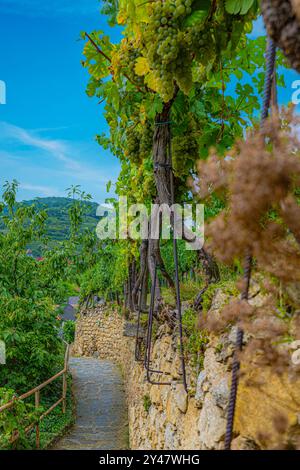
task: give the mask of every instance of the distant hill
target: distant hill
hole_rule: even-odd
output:
[[[45,198],[39,198],[32,200],[24,201],[17,204],[24,205],[30,205],[34,204],[38,209],[45,209],[48,214],[48,218],[46,222],[47,235],[52,242],[62,241],[68,239],[70,232],[70,228],[68,211],[72,203],[72,199],[61,197],[47,197]],[[92,202],[83,202],[86,206],[87,210],[83,226],[83,229],[95,230],[96,227],[100,219],[96,214],[99,204]],[[39,243],[36,243],[30,246],[35,256],[40,256],[41,252],[41,248]],[[4,226],[0,216],[0,231],[4,229]],[[105,207],[103,210],[107,210]]]

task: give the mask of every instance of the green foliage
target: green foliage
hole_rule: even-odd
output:
[[[152,404],[150,396],[148,394],[143,396],[143,402],[144,410],[148,413]]]
[[[107,240],[99,250],[97,263],[89,269],[86,270],[81,279],[80,302],[91,301],[94,296],[108,297],[110,293],[117,293],[121,294],[123,291],[124,281],[126,280],[128,272],[128,257],[130,256],[130,252],[128,249],[128,241],[121,242],[121,241],[116,242]]]
[[[84,49],[85,60],[83,64],[89,71],[91,79],[87,94],[105,101],[104,115],[109,127],[109,133],[98,137],[98,142],[120,159],[121,170],[116,187],[117,195],[127,195],[130,203],[141,203],[150,204],[156,196],[151,153],[155,119],[163,108],[163,101],[170,99],[174,101],[171,109],[173,165],[175,172],[175,196],[178,203],[192,200],[186,181],[191,175],[195,175],[196,163],[199,158],[207,158],[211,147],[215,147],[219,156],[224,156],[237,138],[242,138],[246,128],[254,123],[260,106],[259,97],[263,89],[265,38],[250,39],[247,35],[258,12],[257,0],[232,0],[215,4],[205,0],[141,2],[137,0],[121,0],[117,2],[106,1],[104,11],[114,20],[125,26],[124,37],[119,44],[114,44],[101,31],[92,33]],[[210,218],[218,213],[225,205],[212,194],[211,204],[206,209],[206,216]],[[234,93],[231,86],[236,83]]]
[[[55,403],[61,398],[62,384],[59,380],[49,386],[51,389],[49,394],[48,387],[41,392],[40,401],[40,407],[36,409],[32,399],[28,398],[23,401],[19,401],[10,409],[5,411],[0,414],[0,449],[29,449],[35,448],[36,444],[35,439],[36,435],[35,428],[25,434],[25,428],[38,421],[39,417]],[[66,400],[66,413],[62,414],[60,405],[56,408],[40,422],[40,445],[41,449],[45,449],[64,433],[69,426],[73,423],[74,419],[73,405],[71,387],[71,376],[67,378],[68,386]],[[12,400],[16,395],[13,390],[6,388],[0,388],[0,406]],[[11,438],[17,431],[20,438],[14,443],[10,442]]]
[[[239,296],[239,292],[236,286],[236,282],[235,280],[221,279],[223,280],[219,282],[214,284],[209,285],[205,292],[203,296],[202,307],[204,313],[208,312],[211,306],[212,302],[212,301],[217,290],[221,290],[228,298],[228,302],[230,297],[237,297]]]
[[[23,446],[28,447],[26,435],[24,431],[26,427],[37,420],[38,414],[34,407],[34,405],[26,403],[22,401],[17,401],[13,408],[6,410],[0,413],[0,449],[7,449],[13,447],[10,441],[16,430],[19,434],[19,439],[17,445],[18,447]],[[12,400],[15,396],[14,390],[7,388],[0,388],[0,407]]]
[[[124,27],[123,38],[117,45],[100,31],[85,35],[84,59],[83,66],[91,73],[87,93],[105,102],[104,113],[109,129],[108,133],[97,138],[99,144],[109,149],[120,160],[121,169],[116,186],[116,195],[128,197],[129,204],[142,203],[148,206],[157,199],[160,175],[153,166],[153,151],[168,154],[166,139],[159,140],[159,126],[165,117],[170,125],[172,162],[175,179],[174,190],[176,203],[192,202],[193,197],[189,183],[192,179],[201,185],[202,175],[197,173],[198,159],[206,159],[212,152],[221,160],[227,157],[236,141],[243,138],[247,129],[255,124],[258,117],[265,73],[265,37],[254,39],[249,37],[253,23],[259,13],[259,2],[255,0],[227,0],[216,2],[208,0],[170,0],[160,1],[121,0],[104,2],[112,24],[119,23]],[[128,278],[128,266],[134,257],[138,261],[136,242],[119,242],[102,248],[102,259],[84,275],[82,298],[97,294],[106,295],[111,291],[120,291],[124,280]],[[196,313],[191,310],[184,314],[187,348],[196,366],[201,367],[207,339],[206,332],[199,332],[195,326]],[[232,271],[221,268],[222,282],[209,286],[203,297],[203,311],[208,312],[216,289],[222,289],[229,296],[238,294],[234,281],[242,268],[237,264]],[[180,279],[185,279],[192,266],[197,279],[200,269],[195,251],[185,251],[184,242],[178,242]],[[205,219],[210,221],[226,208],[226,195],[212,192],[206,202]],[[168,273],[173,277],[174,267],[172,242],[161,241],[161,253]],[[181,282],[182,300],[191,300],[199,291],[204,281]],[[162,288],[163,299],[174,306],[174,294],[170,289]],[[283,85],[282,77],[278,76],[278,84]],[[282,65],[280,55],[278,63]],[[105,251],[110,255],[106,259]]]
[[[206,200],[205,207],[204,206],[205,220],[207,221],[210,219],[214,218],[216,216],[224,209],[225,205],[226,204],[224,200],[214,193]]]
[[[0,382],[1,386],[8,386],[18,390],[26,391],[28,384],[33,387],[54,374],[62,356],[62,347],[61,342],[57,335],[58,327],[58,323],[56,319],[54,309],[49,300],[17,298],[7,295],[6,299],[2,297],[0,323],[0,338],[6,343],[6,364],[0,367]]]
[[[178,252],[179,270],[181,275],[190,271],[191,267],[196,266],[197,257],[197,253],[191,250],[187,251],[184,240],[178,240]],[[175,268],[174,264],[173,247],[173,240],[163,240],[161,246],[161,252],[166,268],[169,273],[174,273]]]
[[[231,14],[233,14],[238,15],[236,14],[244,15],[248,12],[255,2],[257,4],[256,0],[225,0],[226,11]]]
[[[210,1],[186,0],[147,2],[141,5],[137,5],[137,0],[130,0],[130,6],[124,1],[120,1],[120,17],[128,21],[127,36],[133,29],[139,49],[140,56],[136,61],[135,72],[144,77],[145,84],[160,95],[166,103],[173,98],[177,85],[184,94],[189,94],[195,82],[202,83],[216,68],[221,57],[225,61],[238,51],[240,46],[245,40],[245,34],[258,10],[257,2],[253,0],[243,0],[228,1],[224,9],[224,2],[217,2],[212,5]]]
[[[190,280],[181,282],[180,285],[181,298],[182,302],[193,302],[199,292],[203,286],[203,281],[201,278],[197,280]],[[176,303],[175,293],[174,290],[168,287],[162,287],[161,292],[162,290],[162,295],[164,302],[168,305],[175,307]]]
[[[5,183],[0,210],[1,229],[0,236],[0,340],[4,342],[6,347],[6,362],[0,369],[1,403],[9,401],[14,394],[21,394],[45,381],[62,369],[64,361],[64,347],[58,334],[59,328],[57,304],[62,304],[74,286],[74,279],[79,278],[87,266],[93,267],[97,259],[97,245],[98,241],[94,232],[83,231],[82,227],[86,214],[90,208],[90,196],[81,191],[78,186],[70,188],[69,198],[59,203],[67,203],[70,231],[69,237],[63,242],[59,242],[51,248],[47,247],[46,227],[47,213],[41,203],[16,203],[18,182]],[[30,436],[26,437],[23,429],[37,419],[36,413],[40,413],[58,400],[57,396],[58,390],[55,384],[42,391],[41,410],[34,410],[31,399],[18,403],[10,410],[0,415],[1,446],[5,448],[9,447],[9,439],[14,431],[20,431],[20,439],[17,446],[30,446]],[[27,247],[34,243],[44,247],[43,259],[37,259],[27,253]],[[48,426],[52,433],[57,432],[58,428],[63,429],[69,418],[59,419],[56,411],[57,424],[50,419]],[[74,325],[71,321],[65,325],[64,332],[67,340],[71,342],[74,337]],[[61,383],[58,395],[61,396]]]
[[[75,333],[76,325],[74,321],[70,320],[68,321],[66,321],[63,326],[63,333],[64,339],[68,344],[72,344],[74,342],[75,338]]]
[[[25,201],[15,204],[15,209],[24,206],[35,206],[37,211],[44,211],[47,213],[47,217],[45,221],[45,239],[33,241],[27,244],[27,248],[32,249],[32,254],[36,257],[41,257],[46,247],[52,249],[56,248],[57,242],[64,242],[70,238],[70,224],[69,211],[73,203],[73,200],[69,198],[59,197],[47,197],[45,198],[38,198],[34,200]],[[94,233],[99,219],[97,218],[96,214],[98,203],[82,201],[84,208],[84,215],[81,227],[81,232],[87,231]],[[0,232],[5,231],[5,225],[0,217]],[[5,207],[3,211],[3,215],[7,215],[9,210]]]
[[[222,343],[218,343],[216,347],[215,348],[215,352],[218,354],[220,354],[222,351],[224,347],[224,344]]]
[[[62,413],[61,404],[57,407],[47,416],[40,422],[40,445],[41,449],[48,449],[59,438],[64,435],[68,428],[74,423],[75,417],[75,413],[71,387],[72,383],[71,376],[68,376],[68,386],[66,400],[66,414]],[[62,389],[61,382],[58,381],[55,388],[51,394],[41,394],[41,409],[44,411],[52,406],[61,396],[61,391]],[[35,448],[35,432],[31,432],[27,438],[27,442],[30,448]]]
[[[101,12],[104,14],[109,16],[109,20],[108,22],[110,26],[114,26],[115,25],[117,21],[118,5],[118,0],[112,0],[106,1],[108,0],[102,0],[102,4],[103,4]]]
[[[104,115],[109,127],[109,133],[98,136],[98,142],[120,159],[121,169],[115,192],[120,196],[127,195],[129,204],[144,203],[149,207],[157,195],[153,157],[153,137],[156,133],[156,122],[164,108],[164,103],[170,100],[171,106],[172,161],[175,175],[175,199],[177,203],[190,202],[194,199],[186,182],[196,174],[197,161],[208,157],[213,146],[221,159],[225,157],[237,138],[243,138],[246,128],[254,123],[260,106],[259,97],[263,88],[260,74],[264,73],[265,38],[249,39],[248,34],[258,13],[258,4],[256,0],[236,0],[213,3],[208,0],[174,0],[147,2],[136,0],[122,0],[118,2],[106,1],[104,7],[114,25],[116,21],[124,27],[124,37],[117,45],[100,31],[82,35],[88,40],[84,47],[85,58],[83,65],[91,73],[87,94],[105,102]],[[128,265],[134,257],[138,260],[136,242],[125,243],[119,241],[115,244],[110,261],[100,261],[84,275],[82,286],[82,299],[98,294],[105,296],[114,291],[121,292],[124,281],[128,276]],[[184,243],[179,243],[179,265],[181,277],[193,267],[196,271],[198,267],[196,252],[185,251]],[[226,200],[219,195],[212,193],[205,207],[205,220],[213,219],[225,206]],[[174,270],[172,242],[162,242],[161,252],[168,272],[173,276]],[[189,286],[185,282],[182,288],[183,299],[190,300],[202,282],[191,282]],[[163,294],[168,303],[174,304],[174,296],[170,290],[163,288]],[[101,250],[101,256],[105,257],[105,250]]]
[[[0,236],[0,339],[5,342],[7,353],[7,363],[0,368],[0,386],[5,386],[20,390],[24,390],[30,382],[34,386],[51,375],[60,356],[61,344],[56,332],[58,327],[54,307],[54,299],[51,295],[57,283],[57,275],[49,270],[51,263],[45,265],[26,255],[27,244],[43,236],[46,213],[37,211],[34,206],[24,206],[15,208],[15,200],[17,185],[14,181],[11,185],[6,183],[3,199],[8,209],[8,215],[3,215],[2,219],[6,229]],[[47,277],[45,282],[44,270],[46,266]]]
[[[87,265],[93,266],[97,256],[95,249],[97,241],[96,236],[80,231],[85,209],[85,200],[90,198],[77,187],[72,189],[74,204],[69,207],[72,228],[70,239],[50,250],[45,250],[43,259],[40,261],[27,254],[27,245],[33,242],[44,242],[45,238],[47,214],[45,210],[33,205],[15,203],[18,184],[15,180],[12,184],[6,183],[2,197],[6,210],[0,214],[0,218],[4,228],[0,235],[0,339],[6,343],[7,363],[0,368],[0,386],[10,387],[18,392],[28,390],[28,384],[33,387],[50,377],[59,370],[62,362],[63,348],[58,336],[59,326],[57,316],[56,305],[63,302],[70,289],[70,282],[81,275]]]
[[[191,308],[184,311],[182,323],[183,323],[184,337],[184,345],[186,353],[189,355],[190,361],[191,366],[195,368],[198,371],[203,368],[203,362],[205,350],[207,345],[209,341],[208,333],[204,330],[199,330],[197,323],[198,314]]]

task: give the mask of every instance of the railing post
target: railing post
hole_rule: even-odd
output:
[[[36,426],[36,448],[39,449],[40,447],[40,426],[39,421],[38,419]],[[40,405],[40,392],[39,390],[35,392],[35,407],[36,411],[39,407]]]
[[[62,399],[63,397],[62,406],[62,411],[64,415],[66,412],[66,402],[67,384],[67,374],[68,373],[64,372],[63,377],[63,394]]]
[[[35,397],[35,411],[38,412],[40,405],[40,391],[55,380],[63,376],[63,384],[62,397],[55,404],[42,414],[25,429],[25,435],[34,428],[36,431],[36,448],[39,449],[40,447],[40,424],[43,418],[46,416],[54,409],[62,403],[62,409],[63,413],[66,413],[67,380],[68,369],[69,355],[69,345],[67,345],[65,355],[64,369],[49,379],[35,388],[18,397],[14,395],[10,401],[0,406],[0,414],[6,410],[10,409],[18,402],[34,395]],[[10,440],[11,444],[13,444],[18,440],[20,436],[20,432],[16,430],[12,432]]]

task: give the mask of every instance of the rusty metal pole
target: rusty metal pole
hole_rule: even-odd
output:
[[[175,271],[176,300],[176,307],[177,321],[179,332],[179,340],[180,360],[181,364],[183,385],[186,392],[188,391],[186,374],[186,370],[184,354],[183,338],[182,315],[182,308],[180,288],[179,272],[178,249],[175,227],[175,218],[176,216],[174,207],[175,201],[174,172],[173,173],[172,158],[171,128],[172,125],[168,124],[169,128],[169,143],[168,150],[169,154],[170,176],[171,201],[171,205],[173,205],[173,209],[171,216],[171,222],[173,234],[173,252]]]

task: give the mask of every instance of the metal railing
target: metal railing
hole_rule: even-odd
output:
[[[39,416],[38,420],[32,423],[25,428],[25,434],[28,434],[31,430],[35,428],[36,436],[36,448],[39,449],[40,447],[40,422],[54,410],[58,406],[62,403],[62,413],[65,414],[66,412],[67,381],[68,366],[69,360],[69,346],[66,342],[66,348],[64,360],[64,368],[59,372],[41,384],[20,396],[14,398],[10,401],[0,407],[0,413],[13,408],[17,403],[26,399],[34,395],[35,397],[35,409],[38,410],[40,406],[40,392],[47,386],[62,376],[63,380],[62,389],[62,394],[61,398],[42,414]],[[16,430],[11,437],[10,442],[12,444],[17,441],[20,437],[20,432]]]

